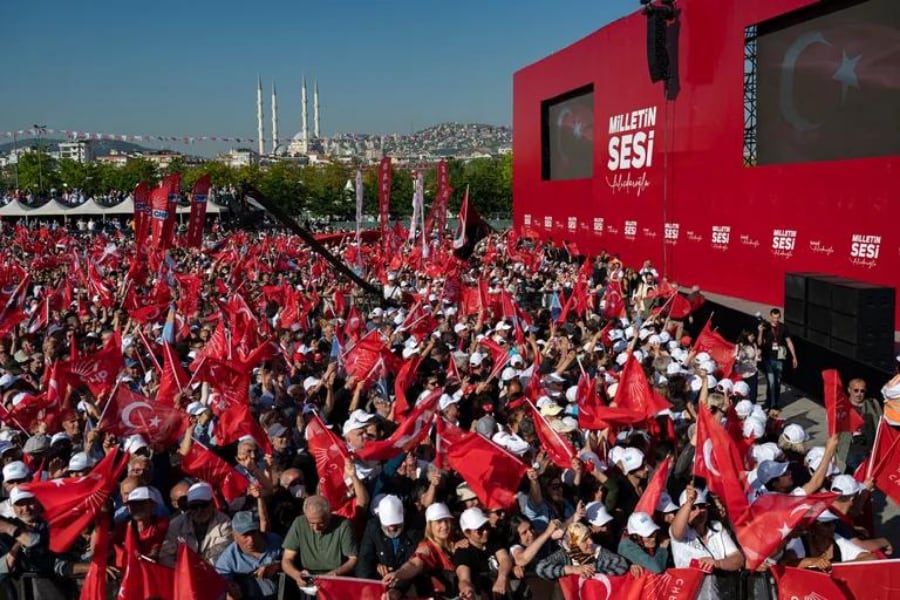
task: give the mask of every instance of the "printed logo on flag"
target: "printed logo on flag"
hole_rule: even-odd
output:
[[[676,245],[679,239],[680,227],[679,223],[664,223],[664,239],[666,244]]]
[[[603,234],[604,224],[604,219],[601,217],[595,217],[593,220],[593,229],[594,233],[599,234]]]
[[[772,244],[771,248],[776,257],[787,258],[791,258],[795,249],[796,241],[796,230],[775,229],[773,231]]]
[[[880,251],[881,240],[881,236],[860,234],[852,234],[851,239],[850,262],[856,266],[862,266],[870,269],[876,266]]]
[[[712,249],[723,250],[727,250],[730,240],[731,227],[724,225],[712,225],[711,240]]]
[[[152,214],[152,218],[160,220],[166,220],[168,212],[165,210],[153,209],[151,213]]]
[[[532,222],[532,215],[527,213],[524,216],[523,221],[525,226],[531,226]]]
[[[553,220],[552,216],[545,216],[544,219],[544,228],[547,229],[552,229],[553,225]]]
[[[199,204],[206,203],[207,201],[207,195],[205,194],[194,194],[192,197],[192,201]]]
[[[634,239],[637,233],[638,226],[637,221],[631,220],[626,220],[624,223],[624,236],[629,239]]]
[[[570,232],[575,232],[577,229],[577,217],[568,217],[567,220],[567,230]]]
[[[622,192],[629,193],[634,192],[638,197],[650,186],[647,171],[652,165],[657,111],[657,106],[651,106],[611,116],[609,120],[609,139],[607,148],[608,156],[607,168],[612,173],[612,177],[606,176],[607,186],[615,193]]]

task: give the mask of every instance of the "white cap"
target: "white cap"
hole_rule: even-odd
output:
[[[621,462],[625,449],[625,448],[621,446],[616,445],[609,449],[608,455],[608,459],[611,464],[617,465]]]
[[[201,481],[193,484],[189,487],[187,495],[187,503],[196,502],[208,502],[213,500],[213,490],[209,483]]]
[[[441,394],[439,401],[439,409],[442,411],[446,410],[450,405],[457,404],[460,400],[455,395]]]
[[[477,530],[489,521],[481,509],[476,507],[466,509],[461,515],[459,523],[462,531],[464,532],[468,530]]]
[[[707,490],[704,488],[696,488],[697,496],[693,503],[694,505],[701,504],[708,504],[707,495]],[[679,500],[679,504],[680,506],[685,504],[687,500],[686,488],[680,495]]]
[[[754,445],[751,449],[751,456],[756,463],[760,463],[766,460],[773,461],[779,461],[783,456],[781,449],[773,441],[760,444]]]
[[[53,434],[50,441],[51,446],[57,443],[62,442],[71,442],[69,435],[64,432],[58,432]]]
[[[656,511],[664,513],[668,513],[673,512],[678,510],[678,506],[674,503],[670,495],[666,492],[662,492],[660,496],[659,500],[655,509]]]
[[[425,515],[426,521],[429,522],[438,521],[448,519],[452,519],[453,517],[445,503],[433,503],[426,508]]]
[[[10,503],[14,505],[18,503],[19,501],[30,498],[35,498],[34,494],[24,489],[20,489],[18,486],[14,486],[10,492]]]
[[[400,525],[404,523],[404,508],[400,499],[394,495],[384,495],[378,503],[375,511],[382,526],[386,527],[394,525]]]
[[[825,447],[818,446],[810,449],[804,458],[804,463],[811,472],[815,472],[820,466],[825,454]],[[838,474],[840,472],[834,463],[834,459],[832,456],[826,473],[826,477]]]
[[[187,405],[186,412],[191,416],[197,416],[203,413],[207,408],[203,403],[198,401],[194,401]]]
[[[848,474],[841,474],[834,476],[830,487],[830,491],[845,496],[855,495],[863,490],[863,486],[850,475]]]
[[[629,447],[624,450],[621,460],[623,468],[623,471],[626,475],[639,469],[645,463],[645,457],[643,452],[636,448]]]
[[[710,360],[710,355],[705,352],[701,352],[696,354],[694,358],[694,362],[699,365]]]
[[[413,346],[411,347],[405,347],[402,352],[403,359],[408,359],[414,355],[419,353],[419,346]]]
[[[734,387],[734,383],[729,379],[723,379],[718,382],[716,389],[725,394],[730,394]]]
[[[646,512],[635,512],[628,517],[627,524],[627,534],[638,535],[642,537],[649,537],[659,530],[659,527]]]
[[[603,526],[613,520],[613,517],[609,513],[603,503],[598,501],[588,503],[585,507],[585,518],[591,525],[598,526]]]
[[[540,410],[540,414],[543,416],[555,416],[560,414],[564,410],[561,406],[556,403],[551,401],[551,402],[544,405]]]
[[[526,453],[530,447],[527,442],[516,434],[504,431],[499,431],[492,436],[492,441],[498,445],[503,447],[512,453],[520,457]]]
[[[742,419],[746,418],[750,415],[753,410],[753,403],[748,400],[744,399],[739,401],[735,404],[735,411],[738,417]]]
[[[765,435],[766,426],[765,422],[760,421],[754,417],[747,417],[743,422],[742,427],[743,437],[748,438],[752,437],[758,439]]]
[[[146,440],[139,434],[135,434],[127,437],[123,445],[123,449],[127,452],[132,454],[142,449],[148,448],[149,446]]]
[[[510,381],[514,379],[518,376],[518,371],[509,365],[508,367],[505,367],[501,373],[501,381],[506,382]]]
[[[666,368],[666,375],[669,376],[685,373],[684,369],[683,369],[679,363],[674,360],[668,364]]]
[[[784,429],[781,435],[788,442],[794,444],[799,444],[809,440],[809,436],[804,428],[797,424],[789,424]]]
[[[362,409],[356,409],[351,414],[348,420],[344,423],[342,431],[343,435],[347,435],[349,432],[367,427],[369,423],[375,419],[375,416]]]
[[[469,358],[469,365],[474,366],[480,366],[484,359],[484,355],[478,352],[473,352]]]
[[[141,486],[133,489],[128,495],[127,502],[144,501],[153,501],[153,498],[151,494],[150,488],[145,486]]]
[[[840,519],[835,514],[828,510],[826,510],[817,517],[817,521],[822,522],[832,522]]]
[[[749,385],[744,380],[735,382],[732,390],[732,394],[740,396],[744,398],[748,397],[750,393],[750,389]]]
[[[320,381],[319,379],[312,376],[309,376],[304,379],[303,384],[304,391],[308,393],[311,389],[319,385]]]
[[[10,481],[26,480],[30,475],[30,471],[23,461],[12,461],[4,466],[2,469],[3,480],[7,482]]]
[[[72,455],[68,463],[68,471],[73,472],[79,472],[88,470],[94,465],[93,460],[84,452],[79,452]]]
[[[454,333],[459,334],[468,329],[468,326],[464,323],[456,323],[454,326]]]

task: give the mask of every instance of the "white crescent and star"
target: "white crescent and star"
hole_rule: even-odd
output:
[[[131,428],[138,428],[142,426],[131,422],[131,414],[136,408],[142,407],[152,412],[153,410],[152,406],[145,402],[134,402],[127,406],[121,413],[121,420],[124,425]]]
[[[850,87],[860,89],[858,78],[855,69],[862,56],[861,54],[851,57],[847,54],[846,50],[842,50],[842,62],[832,78],[841,83],[841,92],[842,104],[846,103],[847,92]]]
[[[721,477],[721,474],[716,467],[713,461],[712,456],[713,444],[711,439],[707,439],[704,443],[703,448],[703,457],[707,468],[711,474],[717,477]]]

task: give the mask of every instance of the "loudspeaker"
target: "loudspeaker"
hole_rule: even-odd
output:
[[[791,298],[806,301],[807,297],[807,291],[808,279],[823,276],[825,274],[808,272],[800,272],[798,273],[785,273],[784,286],[784,292],[785,298]]]
[[[807,285],[807,294],[806,299],[808,304],[831,308],[831,302],[833,283],[843,279],[833,276],[822,275],[818,276],[812,276],[808,278]]]
[[[833,284],[831,294],[831,307],[835,312],[858,317],[861,323],[881,328],[885,327],[893,330],[893,326],[895,303],[895,289],[856,281],[844,280]]]
[[[829,308],[813,304],[807,304],[806,309],[806,325],[809,330],[816,331],[825,335],[831,336],[831,312]]]
[[[826,348],[831,347],[831,339],[828,333],[825,333],[808,328],[804,339],[810,342]]]
[[[784,317],[785,321],[805,326],[807,322],[807,308],[805,300],[788,296],[786,295],[784,303]]]
[[[667,79],[669,71],[669,57],[666,45],[666,17],[658,10],[648,10],[646,14],[647,18],[647,60],[651,82],[657,82]]]
[[[893,338],[893,328],[890,323],[878,322],[879,315],[872,319],[864,314],[857,317],[833,312],[831,316],[831,328],[830,332],[832,337],[854,344],[861,344],[865,342],[876,343],[881,343],[885,341],[892,342]]]

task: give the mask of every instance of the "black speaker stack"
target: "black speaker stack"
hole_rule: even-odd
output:
[[[841,355],[883,370],[893,371],[894,357],[894,335],[895,289],[835,276],[817,273],[785,273],[784,319],[792,334]]]

